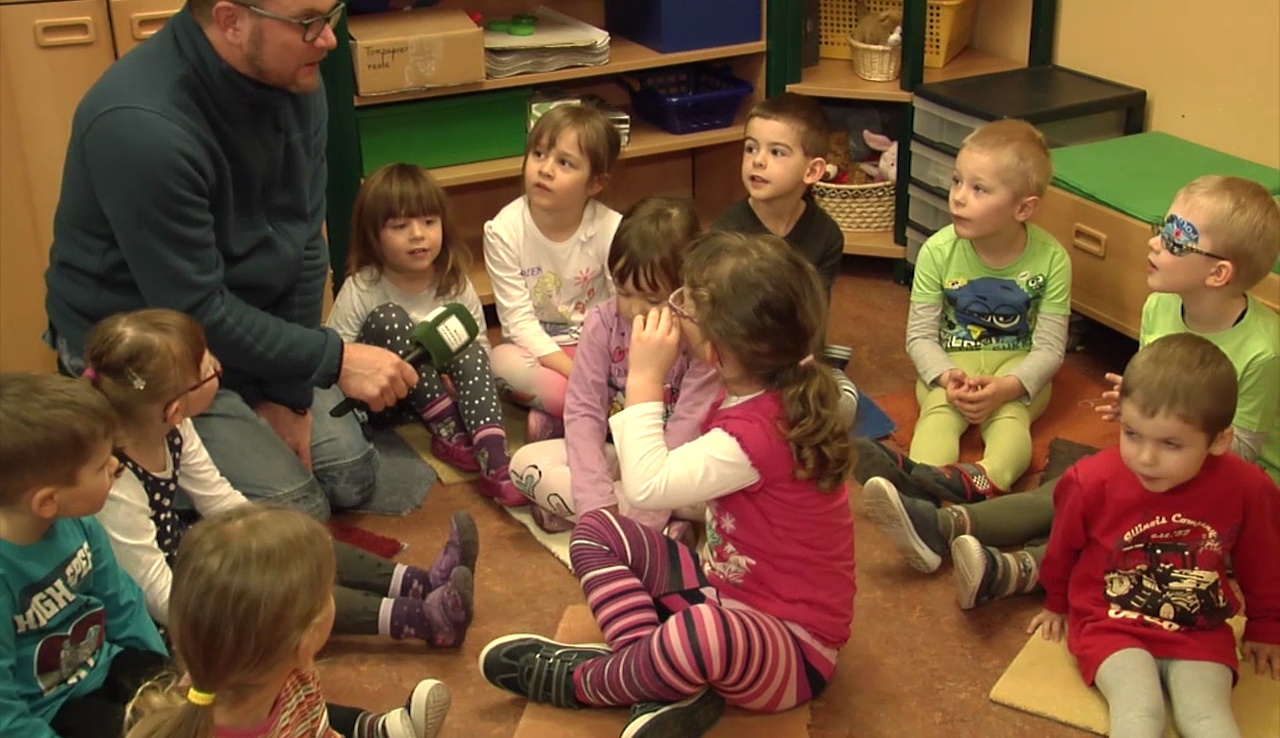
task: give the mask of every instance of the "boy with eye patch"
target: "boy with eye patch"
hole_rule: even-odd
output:
[[[1153,292],[1145,302],[1140,327],[1140,347],[1172,334],[1192,333],[1209,340],[1227,356],[1236,371],[1238,387],[1230,450],[1245,460],[1259,464],[1275,483],[1280,481],[1280,317],[1247,292],[1264,279],[1280,255],[1280,206],[1261,184],[1237,177],[1210,175],[1196,179],[1178,191],[1159,231],[1150,239],[1146,281]],[[1049,480],[1033,491],[977,503],[939,508],[924,499],[909,477],[910,463],[885,447],[864,444],[856,477],[863,482],[868,509],[911,567],[926,573],[936,571],[947,552],[954,558],[954,575],[959,605],[965,610],[1001,597],[1038,590],[1038,571],[1054,516],[1052,497],[1056,479]],[[1117,418],[1122,378],[1107,374],[1114,387],[1096,409],[1109,421]],[[1002,552],[997,547],[1022,546],[1018,551]]]

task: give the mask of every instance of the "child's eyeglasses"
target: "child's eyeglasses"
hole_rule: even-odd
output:
[[[1154,228],[1163,248],[1173,256],[1180,257],[1191,253],[1203,255],[1217,260],[1232,261],[1227,257],[1198,248],[1198,232],[1195,227],[1175,216],[1171,215],[1166,217],[1163,226]]]
[[[696,324],[698,323],[697,319],[691,315],[686,310],[687,298],[686,288],[683,286],[672,292],[668,300],[668,306],[678,317],[689,321]]]
[[[211,372],[206,376],[198,381],[165,405],[166,407],[173,402],[179,400],[186,395],[198,390],[207,384],[216,380],[220,380],[223,374],[222,364],[213,358]]]

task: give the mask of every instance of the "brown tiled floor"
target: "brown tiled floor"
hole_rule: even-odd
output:
[[[966,736],[1055,738],[1085,734],[993,704],[985,695],[1026,640],[1023,629],[1040,604],[1036,597],[1020,597],[966,613],[955,606],[949,565],[932,577],[905,568],[882,535],[864,519],[860,494],[851,495],[857,529],[858,592],[852,639],[841,654],[840,669],[825,695],[813,705],[811,731],[813,738]],[[388,642],[379,639],[335,637],[324,653],[323,678],[328,699],[378,709],[394,707],[417,680],[429,675],[447,681],[455,698],[444,735],[472,738],[510,738],[524,704],[487,685],[478,675],[475,657],[491,638],[516,631],[552,635],[566,605],[582,599],[576,580],[515,522],[464,483],[432,489],[423,508],[404,518],[365,517],[354,520],[367,528],[411,543],[401,560],[426,565],[445,536],[449,511],[462,507],[475,515],[482,533],[482,551],[477,574],[476,616],[465,644],[456,651],[431,651],[423,646]],[[902,340],[909,291],[892,280],[892,264],[884,260],[848,258],[837,284],[829,340],[855,347],[851,376],[868,396],[907,390],[915,380]],[[1088,350],[1067,358],[1086,372],[1099,372],[1121,366],[1133,343],[1099,328],[1091,334]]]

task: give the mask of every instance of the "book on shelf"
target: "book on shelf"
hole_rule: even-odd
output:
[[[528,113],[528,129],[530,130],[539,118],[548,111],[559,106],[569,104],[589,104],[599,109],[618,131],[622,147],[628,145],[630,137],[631,115],[596,95],[576,95],[556,88],[545,88],[536,91],[530,99]]]

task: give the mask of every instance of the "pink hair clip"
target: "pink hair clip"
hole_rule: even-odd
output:
[[[90,367],[86,367],[82,372],[82,376],[91,382],[95,382],[98,377],[97,373],[94,369]]]
[[[815,359],[813,354],[808,354],[798,362],[798,366],[805,366],[813,364]]]

